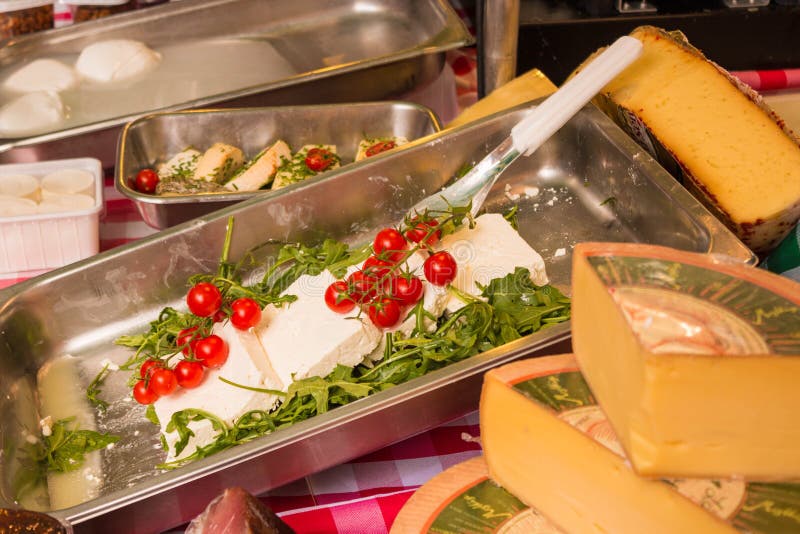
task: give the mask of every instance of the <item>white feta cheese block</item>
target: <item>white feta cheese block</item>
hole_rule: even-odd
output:
[[[278,140],[272,145],[261,152],[247,168],[233,177],[230,181],[225,184],[225,188],[234,191],[255,191],[272,181],[278,169],[283,163],[291,158],[291,152],[288,144],[282,140]]]
[[[213,414],[229,424],[245,413],[252,410],[270,410],[280,399],[276,396],[248,390],[223,382],[218,378],[222,377],[237,384],[259,388],[281,390],[287,385],[278,378],[253,331],[240,331],[227,321],[225,324],[217,323],[212,332],[224,339],[228,345],[229,353],[226,363],[217,369],[207,369],[202,384],[194,389],[178,389],[172,394],[158,399],[155,404],[156,414],[169,447],[167,461],[179,459],[193,452],[196,448],[212,441],[216,433],[208,421],[191,422],[189,426],[195,434],[181,454],[175,455],[174,446],[178,439],[177,432],[167,433],[166,428],[173,413],[189,408],[200,409]]]
[[[59,92],[74,88],[80,80],[73,68],[59,61],[52,59],[37,59],[25,65],[11,74],[2,85],[5,89],[16,92],[51,91]]]
[[[543,259],[500,214],[484,214],[475,219],[476,226],[472,229],[465,227],[443,238],[438,248],[449,252],[457,262],[457,274],[452,286],[470,295],[478,296],[482,292],[477,284],[486,285],[493,279],[503,277],[514,272],[516,267],[524,267],[530,269],[532,281],[538,285],[545,285],[548,281]],[[452,312],[460,309],[464,302],[452,295],[447,301],[447,309]]]
[[[214,143],[198,160],[194,172],[193,179],[217,182],[222,183],[235,173],[244,164],[244,153],[237,147],[223,143]]]
[[[178,173],[186,175],[193,175],[196,168],[197,162],[202,154],[197,150],[193,148],[188,148],[176,154],[165,163],[159,166],[157,172],[160,178],[170,177]]]
[[[50,91],[40,91],[25,94],[11,101],[0,109],[0,136],[11,137],[40,133],[53,128],[60,124],[66,116],[66,108],[58,94]]]
[[[149,48],[142,42],[124,39],[113,39],[93,43],[83,49],[76,62],[75,67],[82,78],[98,83],[113,83],[136,78],[157,67],[161,60],[161,55]]]
[[[359,143],[355,161],[360,161],[382,152],[377,152],[373,154],[367,154],[367,151],[372,147],[379,143],[389,143],[393,142],[394,144],[393,148],[399,147],[408,143],[408,139],[400,136],[389,136],[385,137],[380,137],[376,138],[362,139]],[[382,151],[390,150],[392,148],[386,148]]]
[[[374,326],[365,315],[356,320],[357,308],[347,314],[339,314],[329,309],[324,300],[325,289],[337,279],[327,271],[317,276],[303,275],[286,289],[285,294],[297,295],[297,300],[280,308],[269,305],[264,309],[265,322],[255,330],[264,349],[282,382],[288,386],[293,380],[314,376],[326,377],[339,364],[354,367],[376,348],[382,336],[381,330]]]

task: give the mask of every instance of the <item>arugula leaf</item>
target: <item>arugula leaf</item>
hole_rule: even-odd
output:
[[[17,499],[27,491],[44,481],[48,472],[69,472],[79,469],[84,463],[86,454],[104,448],[108,445],[119,440],[118,436],[80,429],[74,423],[74,417],[55,421],[51,427],[51,432],[49,436],[42,436],[41,440],[26,445],[21,462],[23,467],[18,474],[14,485]]]
[[[106,378],[111,372],[108,365],[106,364],[87,387],[86,392],[87,399],[96,407],[101,411],[103,411],[108,407],[108,403],[97,396],[101,393],[101,387]]]
[[[146,419],[155,425],[160,427],[160,422],[155,410],[155,404],[149,404],[145,411],[145,415]]]

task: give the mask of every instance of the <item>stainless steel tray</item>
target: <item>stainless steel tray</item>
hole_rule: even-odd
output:
[[[100,159],[107,168],[113,165],[117,136],[122,125],[142,113],[223,105],[233,107],[366,101],[395,97],[431,82],[441,71],[446,50],[470,44],[474,41],[457,15],[445,0],[371,0],[367,3],[354,0],[328,0],[323,3],[307,0],[192,0],[172,3],[7,41],[0,51],[0,68],[10,68],[39,57],[62,57],[79,53],[85,46],[102,39],[128,38],[142,41],[152,48],[178,45],[190,41],[215,42],[222,48],[235,41],[267,43],[294,68],[295,75],[272,79],[262,64],[241,64],[242,71],[265,73],[265,80],[206,96],[194,97],[191,73],[185,73],[170,83],[185,85],[186,98],[171,105],[141,109],[118,116],[97,115],[91,123],[51,133],[24,138],[0,140],[0,162],[17,162],[91,155]],[[141,82],[142,90],[156,92],[163,89]],[[239,58],[232,54],[231,63],[236,64]]]
[[[164,305],[182,306],[189,274],[215,269],[229,215],[237,218],[230,259],[258,245],[256,257],[267,261],[283,241],[316,242],[328,236],[363,242],[377,228],[396,222],[403,212],[422,197],[439,189],[463,163],[479,159],[506,137],[525,110],[517,109],[413,143],[406,150],[377,156],[360,165],[335,171],[329,177],[296,184],[268,196],[254,198],[0,292],[0,391],[0,434],[8,451],[24,420],[19,401],[32,386],[37,369],[50,359],[69,352],[80,360],[82,389],[98,371],[103,357],[122,362],[130,352],[111,343],[118,335],[142,331]],[[100,429],[122,434],[124,439],[102,456],[106,479],[100,498],[55,513],[76,525],[76,532],[154,532],[176,525],[196,514],[223,486],[235,484],[254,492],[262,492],[358,456],[437,425],[476,408],[483,372],[567,339],[570,325],[562,324],[517,341],[172,472],[158,473],[152,466],[161,460],[155,427],[144,419],[142,407],[118,399],[97,422]],[[509,168],[488,197],[486,209],[502,213],[517,203],[520,234],[544,256],[551,282],[569,292],[571,245],[584,240],[636,241],[723,254],[751,264],[755,257],[652,159],[593,106],[586,107],[530,158],[521,158]],[[103,397],[114,400],[128,394],[120,372],[105,385]],[[2,498],[9,500],[6,480]]]
[[[269,194],[271,191],[200,194],[163,197],[139,193],[130,186],[130,180],[141,168],[152,167],[157,160],[162,162],[190,145],[203,150],[218,140],[238,146],[250,157],[270,143],[282,138],[295,149],[305,144],[316,143],[335,144],[344,164],[352,162],[356,154],[359,141],[365,137],[400,136],[413,140],[440,131],[439,121],[430,109],[414,104],[388,101],[384,102],[219,110],[203,110],[155,114],[143,117],[126,125],[120,136],[114,185],[124,195],[133,200],[146,223],[160,229],[169,227],[251,197],[255,194]]]

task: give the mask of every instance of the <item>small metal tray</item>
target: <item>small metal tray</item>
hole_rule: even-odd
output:
[[[139,115],[156,111],[214,107],[233,107],[369,101],[398,97],[418,87],[424,87],[441,74],[446,51],[475,42],[447,0],[329,0],[323,3],[310,0],[193,0],[189,2],[175,2],[7,41],[0,49],[0,67],[5,73],[34,59],[48,57],[72,62],[85,46],[105,39],[135,39],[158,51],[179,49],[190,57],[195,43],[207,47],[200,54],[230,58],[221,63],[248,77],[239,86],[221,85],[214,95],[200,89],[192,73],[204,68],[202,63],[190,69],[184,60],[169,62],[175,67],[158,75],[159,84],[145,78],[134,82],[131,88],[120,87],[119,92],[137,89],[133,94],[102,91],[64,93],[66,104],[76,106],[91,103],[97,106],[88,123],[66,125],[63,130],[22,138],[0,140],[0,162],[22,162],[90,155],[101,160],[105,168],[113,166],[117,138],[122,125]],[[109,111],[120,102],[171,91],[180,86],[180,101],[169,104],[152,104],[123,114]],[[264,46],[265,51],[248,60],[242,58],[241,48]],[[266,65],[264,57],[276,57],[283,66],[279,74],[274,64]],[[162,65],[166,65],[170,54],[163,56]]]
[[[236,260],[253,248],[256,260],[269,261],[284,241],[317,242],[328,236],[355,242],[366,242],[376,229],[397,222],[406,209],[447,182],[464,163],[478,160],[503,140],[527,110],[517,109],[413,143],[406,149],[288,187],[267,196],[253,198],[154,235],[0,291],[0,429],[4,450],[12,450],[20,438],[23,421],[38,421],[22,399],[33,397],[37,369],[50,360],[68,352],[78,359],[81,380],[75,387],[85,388],[100,368],[103,358],[122,363],[131,352],[112,343],[117,336],[146,330],[150,322],[166,304],[182,308],[189,275],[215,270],[228,216],[236,217],[230,260]],[[163,459],[155,426],[145,420],[143,408],[125,400],[129,395],[122,372],[111,376],[103,389],[103,397],[113,401],[105,415],[97,417],[97,428],[123,436],[113,449],[101,451],[105,482],[99,498],[53,513],[75,525],[76,532],[155,533],[186,521],[200,511],[223,487],[235,484],[258,493],[343,462],[438,425],[477,408],[482,374],[491,368],[534,353],[569,338],[569,324],[561,324],[174,471],[161,473],[152,467]],[[754,255],[641,149],[592,105],[586,107],[531,157],[521,158],[507,169],[485,203],[487,211],[504,212],[517,204],[519,233],[544,256],[551,282],[570,293],[571,247],[579,241],[636,241],[724,255],[753,264]],[[2,472],[0,506],[9,504],[8,472]]]
[[[120,136],[115,179],[116,188],[133,201],[146,223],[156,228],[163,229],[232,204],[271,191],[249,192],[226,192],[172,196],[156,196],[139,193],[131,187],[130,180],[140,170],[164,161],[190,145],[202,151],[218,141],[238,146],[249,156],[253,156],[270,143],[283,138],[294,150],[305,144],[335,144],[344,165],[354,160],[360,140],[365,137],[400,136],[413,140],[440,131],[440,124],[434,113],[426,107],[402,102],[376,102],[368,103],[219,110],[203,110],[154,114],[138,119],[126,125]]]

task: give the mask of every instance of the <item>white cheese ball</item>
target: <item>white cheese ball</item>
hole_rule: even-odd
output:
[[[8,77],[3,84],[4,89],[16,92],[53,91],[57,92],[72,89],[78,84],[79,79],[73,68],[59,61],[51,59],[37,59],[17,70]]]
[[[0,108],[0,136],[20,136],[43,132],[52,129],[61,123],[66,115],[66,110],[58,94],[54,92],[33,92],[21,96]]]
[[[137,40],[113,40],[101,41],[88,46],[82,51],[76,62],[76,69],[82,78],[99,83],[109,83],[127,80],[137,77],[155,68],[161,60],[161,55]]]
[[[0,195],[0,217],[8,217],[32,215],[37,214],[37,204],[31,200],[26,198],[22,198]]]

